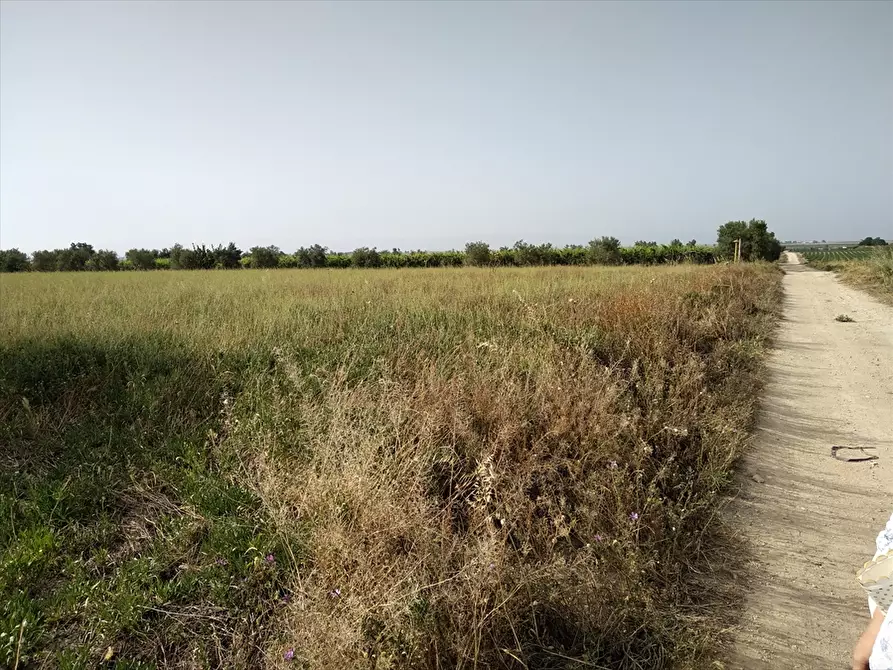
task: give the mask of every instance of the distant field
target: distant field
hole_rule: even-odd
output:
[[[866,247],[856,247],[825,249],[808,249],[801,252],[808,261],[832,261],[868,259],[878,254],[878,247]]]
[[[738,597],[724,574],[738,554],[717,513],[754,413],[763,352],[778,312],[780,275],[773,265],[740,264],[641,268],[569,268],[20,274],[0,276],[0,662],[5,667],[95,668],[205,667],[400,668],[508,667],[709,668]]]
[[[859,241],[834,241],[830,242],[801,243],[791,242],[787,242],[783,243],[786,250],[793,251],[801,253],[809,251],[826,250],[844,248],[853,248],[859,246]]]

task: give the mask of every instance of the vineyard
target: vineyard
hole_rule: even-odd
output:
[[[834,261],[857,260],[865,260],[871,258],[879,253],[879,247],[858,246],[849,248],[817,249],[805,250],[801,252],[807,261]]]

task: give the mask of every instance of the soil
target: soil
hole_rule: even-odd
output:
[[[787,253],[784,315],[769,362],[770,374],[751,451],[745,459],[740,474],[740,493],[732,506],[733,522],[745,533],[753,553],[748,580],[746,602],[729,667],[747,669],[849,668],[853,646],[868,622],[867,600],[855,579],[855,571],[874,555],[874,540],[893,511],[893,308],[841,283],[830,273],[813,270],[800,263],[796,254]],[[832,446],[863,447],[879,457],[877,461],[844,462],[831,458]],[[853,322],[835,321],[839,314],[847,314]],[[859,452],[843,450],[839,454],[862,456]]]

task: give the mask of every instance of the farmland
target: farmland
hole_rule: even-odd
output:
[[[879,252],[877,247],[841,247],[843,248],[820,249],[811,249],[801,252],[808,262],[823,261],[836,261],[859,260],[869,259],[877,255]]]
[[[461,667],[556,668],[704,668],[716,657],[737,596],[725,573],[740,552],[718,513],[753,416],[762,372],[762,355],[778,314],[781,275],[771,264],[754,264],[704,266],[225,271],[19,274],[0,277],[0,664],[86,669],[108,659],[121,668],[182,667],[421,668]]]

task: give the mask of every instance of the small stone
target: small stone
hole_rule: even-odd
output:
[[[753,481],[757,483],[761,484],[765,483],[765,478],[763,477],[759,474],[754,474],[752,477]]]

